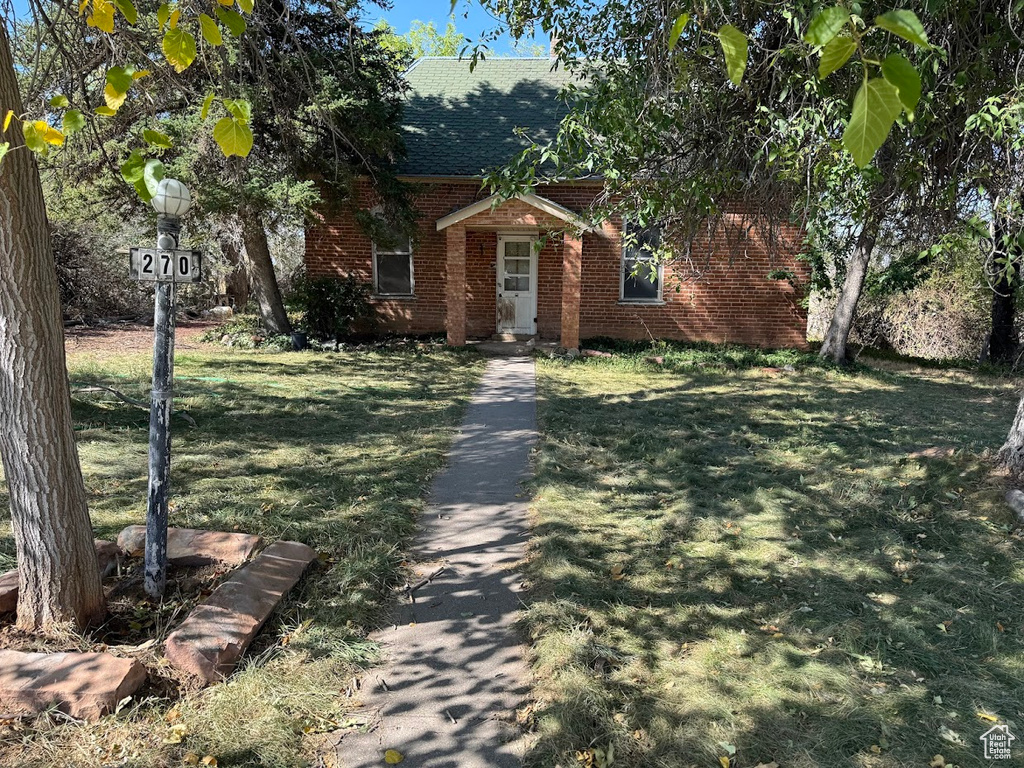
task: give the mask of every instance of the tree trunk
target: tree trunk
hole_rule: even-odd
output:
[[[248,264],[263,325],[270,334],[279,335],[291,333],[291,327],[284,306],[273,265],[262,217],[258,213],[251,211],[242,211],[241,218],[243,239],[248,259]]]
[[[104,614],[104,600],[72,422],[57,283],[43,196],[35,160],[24,145],[19,126],[13,126],[3,137],[11,142],[11,151],[0,163],[0,453],[7,481],[20,576],[17,622],[20,629],[45,631],[69,623],[80,628]],[[0,30],[0,114],[24,112],[5,27]]]
[[[859,235],[848,265],[844,281],[831,322],[820,352],[821,358],[830,358],[839,365],[848,361],[847,344],[854,320],[857,305],[862,292],[872,253],[877,239],[878,227],[877,219],[869,214]]]
[[[221,246],[224,257],[231,270],[227,275],[225,289],[234,309],[239,312],[248,304],[250,296],[250,284],[248,271],[235,240],[230,236],[221,238]]]
[[[1006,246],[1006,237],[1007,233],[1004,219],[997,214],[993,230],[993,242],[995,262],[1000,271],[998,279],[993,287],[993,296],[991,310],[992,329],[989,340],[988,357],[993,362],[1003,364],[1012,363],[1017,349],[1017,342],[1015,334],[1015,309],[1019,280],[1020,257],[1013,246]]]
[[[1021,397],[1015,418],[1004,444],[999,452],[997,463],[1008,469],[1015,478],[1024,477],[1024,396]]]

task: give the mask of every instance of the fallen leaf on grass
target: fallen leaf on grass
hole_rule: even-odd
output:
[[[170,734],[163,741],[164,744],[176,744],[181,743],[184,737],[187,733],[187,728],[183,725],[175,725],[170,728]]]
[[[200,758],[197,754],[193,753],[187,753],[183,759],[183,763],[190,766],[199,765]]]
[[[944,725],[939,728],[939,736],[945,740],[958,745],[964,745],[963,738],[956,732]]]
[[[210,755],[208,755],[202,758],[202,764],[207,766],[210,768],[217,768],[218,762],[216,758]]]
[[[390,749],[384,753],[385,764],[393,765],[401,763],[404,759],[404,755],[396,750]]]
[[[929,768],[946,768],[946,762],[942,754],[938,754],[934,756],[929,764]]]
[[[754,768],[779,768],[778,764],[774,761],[768,764],[760,763]]]
[[[730,758],[722,755],[719,759],[720,765],[724,768],[730,768],[731,763]]]
[[[624,579],[624,568],[621,564],[617,564],[612,567],[610,571],[612,580],[617,581]]]
[[[980,718],[993,723],[998,722],[999,718],[985,712],[980,711],[975,714]]]

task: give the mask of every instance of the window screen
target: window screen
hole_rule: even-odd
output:
[[[375,291],[381,295],[413,295],[412,249],[410,241],[406,240],[402,243],[388,247],[380,246],[375,247],[375,276],[376,280]]]

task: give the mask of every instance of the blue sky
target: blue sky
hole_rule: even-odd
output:
[[[365,18],[371,25],[381,18],[385,19],[400,33],[407,33],[413,20],[433,21],[439,29],[443,29],[447,23],[451,6],[450,0],[393,0],[393,8],[388,12],[367,4]],[[498,25],[497,21],[485,11],[476,0],[459,0],[456,7],[455,20],[458,30],[467,37],[474,41],[484,33],[495,29]],[[491,46],[495,52],[508,54],[512,49],[512,42],[506,35]],[[14,0],[14,8],[17,16],[25,15],[27,8],[27,0]],[[538,41],[546,47],[548,43],[547,37]]]
[[[438,29],[443,29],[448,21],[451,4],[450,0],[393,0],[393,8],[388,12],[368,7],[365,19],[372,23],[381,18],[386,19],[400,34],[408,31],[412,22],[417,20],[426,22],[433,21]],[[498,22],[490,15],[474,0],[458,0],[455,13],[455,22],[458,30],[474,42],[484,33],[492,30],[499,26]],[[490,47],[497,53],[510,53],[512,44],[508,36],[504,36]],[[540,43],[547,47],[548,41],[546,36]]]

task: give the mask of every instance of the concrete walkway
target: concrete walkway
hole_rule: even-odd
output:
[[[401,751],[406,768],[490,768],[520,765],[524,747],[517,737],[514,712],[528,692],[528,670],[513,625],[518,608],[521,577],[514,569],[524,554],[527,532],[527,504],[519,485],[529,471],[529,454],[536,438],[535,369],[530,358],[492,358],[469,408],[445,471],[436,479],[415,549],[416,571],[422,578],[444,568],[436,578],[414,591],[415,603],[403,597],[392,627],[375,635],[386,652],[386,666],[365,676],[358,698],[365,704],[370,732],[345,735],[337,746],[337,765],[351,768],[384,765],[384,750]]]

